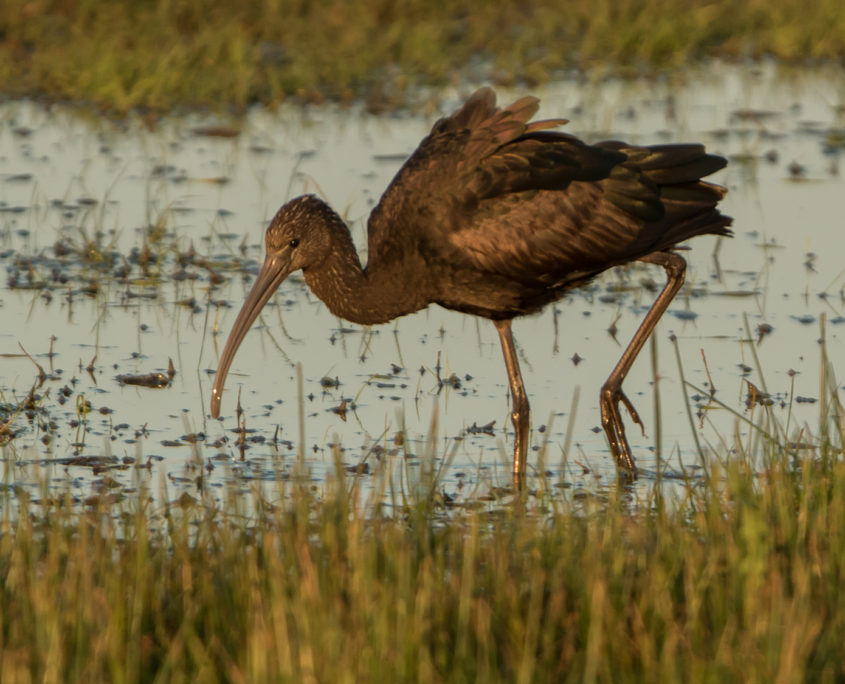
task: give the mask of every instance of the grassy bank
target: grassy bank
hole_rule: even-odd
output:
[[[51,97],[87,101],[119,113],[138,106],[164,110],[178,105],[245,106],[253,102],[274,103],[294,94],[306,100],[366,98],[374,108],[398,106],[412,85],[445,83],[468,76],[472,80],[539,83],[563,68],[589,68],[599,64],[623,69],[675,66],[710,55],[738,58],[771,54],[787,60],[840,59],[845,55],[845,17],[839,0],[736,3],[732,0],[574,0],[564,3],[541,0],[509,0],[499,3],[408,0],[404,2],[360,0],[338,1],[265,0],[251,3],[229,3],[218,0],[151,0],[111,2],[96,0],[7,0],[0,5],[0,91],[6,95],[45,94]]]
[[[107,469],[84,502],[62,491],[61,481],[79,487],[67,465],[27,463],[12,447],[4,447],[0,491],[0,679],[4,683],[118,681],[352,682],[437,681],[762,681],[841,681],[845,676],[841,647],[845,613],[845,463],[841,454],[843,415],[837,384],[822,346],[818,429],[786,429],[778,417],[784,414],[763,397],[750,398],[748,411],[736,414],[738,429],[690,477],[634,486],[582,486],[532,475],[525,494],[475,497],[438,481],[431,446],[418,479],[390,477],[405,465],[402,455],[371,460],[371,474],[350,476],[338,451],[333,475],[316,484],[304,477],[308,457],[291,470],[279,456],[280,477],[249,481],[232,478],[229,490],[203,486],[203,455],[197,448],[196,488],[177,497],[163,483],[151,497],[141,455],[131,488],[111,488]]]
[[[83,510],[57,498],[34,503],[6,488],[0,537],[0,671],[4,683],[35,681],[462,681],[835,681],[844,677],[840,643],[845,624],[845,463],[824,450],[802,459],[771,453],[755,466],[742,454],[707,478],[683,483],[672,500],[631,501],[625,492],[591,497],[529,496],[524,506],[477,505],[443,510],[439,497],[422,494],[391,512],[355,505],[356,481],[342,478],[328,484],[319,496],[309,487],[283,482],[270,486],[273,498],[284,497],[287,506],[272,506],[256,492],[245,501],[232,494],[223,503],[183,496],[178,503],[157,507],[143,491],[117,503],[104,496]],[[9,515],[12,497],[23,507],[17,520]]]

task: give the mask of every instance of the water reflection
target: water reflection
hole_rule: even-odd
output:
[[[196,115],[167,119],[149,131],[140,120],[114,123],[71,109],[15,101],[0,106],[0,260],[6,275],[0,295],[0,424],[9,423],[2,454],[25,487],[32,464],[51,468],[54,483],[70,484],[84,499],[93,487],[133,487],[138,478],[168,477],[176,490],[218,486],[226,477],[244,481],[303,476],[297,450],[302,443],[308,476],[318,485],[333,468],[332,445],[342,445],[342,462],[351,467],[399,459],[398,478],[449,455],[443,486],[449,493],[491,491],[508,480],[511,447],[506,384],[495,330],[488,323],[434,307],[370,331],[337,320],[294,278],[288,280],[241,347],[230,378],[223,422],[209,420],[207,400],[220,348],[259,266],[263,228],[282,201],[302,192],[319,192],[349,220],[358,247],[364,250],[367,213],[402,162],[431,127],[432,118],[403,115],[377,117],[334,107],[252,111],[230,136],[219,135],[232,124]],[[769,65],[754,68],[717,66],[672,80],[561,82],[540,89],[541,116],[568,116],[570,131],[591,140],[617,137],[639,143],[700,140],[733,163],[714,179],[731,188],[723,210],[736,218],[734,240],[695,239],[688,254],[688,283],[658,328],[652,362],[645,351],[624,385],[647,426],[645,436],[629,430],[639,465],[655,472],[657,453],[675,469],[696,464],[698,449],[721,449],[748,429],[736,416],[759,416],[763,406],[746,406],[750,382],[773,398],[768,409],[797,440],[808,440],[819,428],[820,316],[826,315],[828,352],[835,361],[841,353],[845,278],[839,253],[843,183],[837,167],[843,142],[842,71],[832,68],[786,73]],[[614,479],[613,463],[600,428],[597,391],[647,310],[663,277],[659,269],[640,265],[613,272],[514,328],[533,411],[531,471],[549,473],[550,482],[588,488]],[[165,390],[127,385],[118,376],[167,373],[170,358],[176,373]],[[450,112],[467,93],[447,92],[441,110]],[[686,380],[701,391],[683,389],[675,356],[677,348]],[[297,392],[296,362],[303,364],[303,391]],[[523,93],[500,92],[501,102]]]

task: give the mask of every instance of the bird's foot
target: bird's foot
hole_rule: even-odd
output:
[[[638,413],[630,400],[620,389],[618,392],[618,400],[625,404],[631,418],[641,429],[642,435],[645,436],[645,427]]]
[[[619,386],[606,384],[602,389],[600,405],[603,427],[608,437],[610,448],[616,459],[619,468],[635,478],[637,470],[626,435],[624,426],[619,409],[619,403],[624,404],[632,420],[641,427],[641,431],[645,434],[644,424],[632,403]]]

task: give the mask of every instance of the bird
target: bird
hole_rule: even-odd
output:
[[[599,395],[602,423],[618,472],[635,478],[638,472],[619,408],[623,404],[634,422],[644,429],[636,409],[622,390],[622,382],[651,332],[684,282],[686,261],[675,249],[679,242],[704,234],[729,236],[732,219],[717,208],[727,189],[701,179],[725,167],[727,161],[697,143],[642,146],[611,140],[591,144],[556,129],[569,121],[561,118],[532,120],[539,108],[539,98],[525,95],[506,107],[497,107],[495,90],[482,86],[454,113],[439,119],[397,173],[368,217],[367,262],[363,266],[345,222],[325,201],[311,194],[298,197],[281,206],[265,232],[265,259],[227,338],[212,387],[211,416],[218,419],[226,376],[238,348],[262,309],[288,275],[301,269],[307,285],[335,316],[363,326],[381,324],[433,305],[489,319],[498,332],[509,382],[514,439],[513,480],[518,487],[525,481],[531,411],[519,365],[511,328],[514,318],[533,314],[610,268],[637,261],[661,265],[668,280],[605,383]]]

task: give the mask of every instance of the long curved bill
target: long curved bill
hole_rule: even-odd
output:
[[[264,306],[291,271],[289,257],[268,255],[237,317],[220,358],[212,390],[211,405],[211,415],[216,419],[219,415],[223,388],[230,366],[241,343],[255,320]]]

